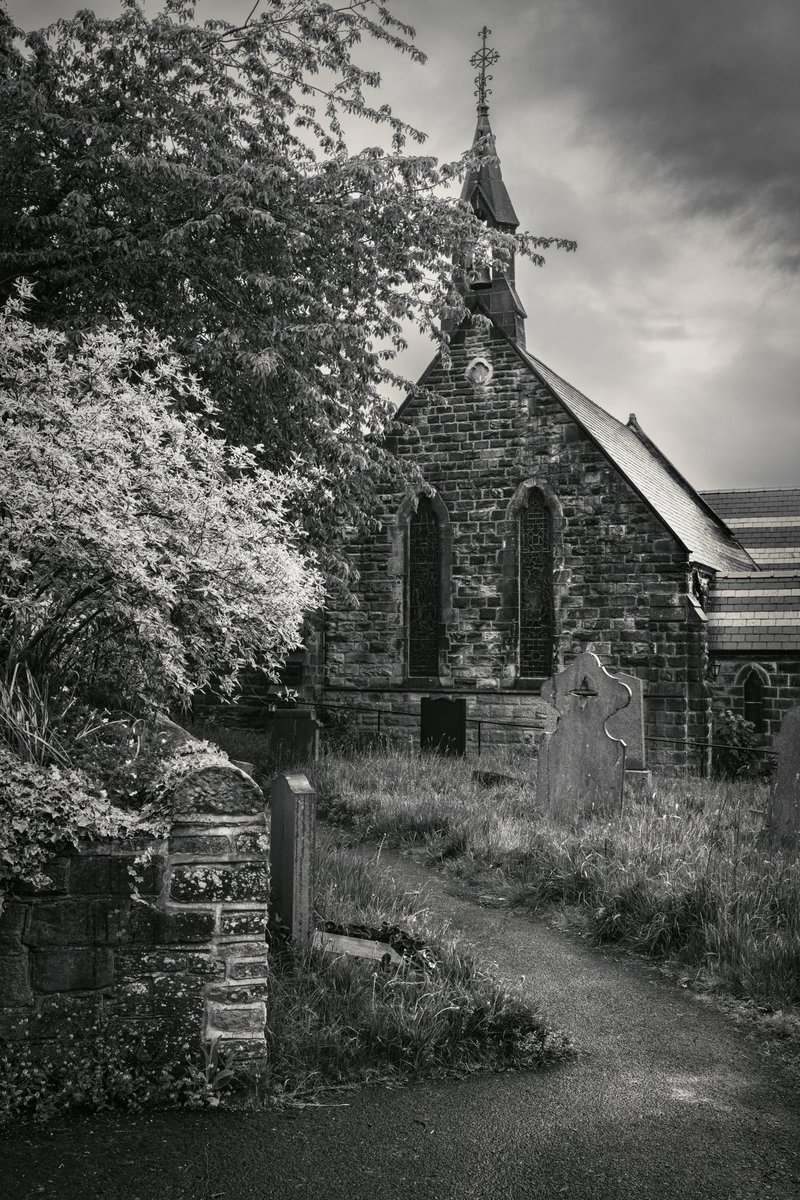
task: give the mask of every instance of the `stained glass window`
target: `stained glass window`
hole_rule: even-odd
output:
[[[440,598],[441,551],[438,523],[430,499],[424,495],[419,498],[418,508],[411,516],[409,525],[408,572],[409,675],[438,675],[438,659],[439,632],[441,607]]]
[[[756,734],[762,734],[764,730],[764,684],[757,672],[751,670],[745,679],[743,688],[744,714],[744,719],[754,724]]]
[[[525,676],[548,676],[552,673],[554,642],[553,573],[553,544],[552,517],[540,492],[534,489],[528,492],[526,507],[520,512],[518,528],[519,639],[520,657],[520,675]]]

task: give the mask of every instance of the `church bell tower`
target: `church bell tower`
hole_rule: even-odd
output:
[[[478,35],[483,42],[470,61],[477,71],[475,78],[478,117],[472,148],[473,162],[464,181],[461,198],[469,202],[477,216],[490,227],[508,233],[516,232],[519,222],[502,178],[501,168],[489,119],[488,97],[491,93],[489,68],[500,59],[498,52],[487,46],[487,39],[491,32],[485,25]],[[525,345],[524,321],[526,314],[515,289],[515,268],[513,256],[501,269],[481,268],[469,274],[466,300],[469,308],[482,308],[520,347]]]

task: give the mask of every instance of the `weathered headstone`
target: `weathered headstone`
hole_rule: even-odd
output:
[[[420,708],[420,747],[424,750],[437,750],[441,753],[463,756],[466,750],[466,700],[434,697],[422,697]]]
[[[595,654],[586,652],[579,655],[562,671],[543,686],[541,696],[557,710],[559,718],[555,730],[543,740],[539,753],[537,793],[538,802],[553,815],[565,820],[594,811],[612,811],[622,805],[625,762],[625,747],[623,742],[610,736],[606,728],[607,719],[630,702],[630,689],[606,671]]]
[[[317,760],[319,753],[319,740],[321,725],[313,708],[297,708],[293,709],[275,709],[266,714],[263,719],[263,727],[265,735],[265,753],[275,760],[288,766]]]
[[[273,920],[286,927],[295,945],[305,945],[313,935],[313,884],[316,794],[305,775],[301,774],[280,775],[273,781],[271,789],[271,912]]]
[[[776,777],[770,800],[768,820],[769,841],[773,845],[791,849],[800,846],[800,704],[790,709],[783,720],[775,745],[779,755]]]
[[[617,671],[613,677],[630,688],[631,696],[630,703],[611,715],[607,722],[607,731],[611,737],[624,741],[626,746],[625,765],[626,771],[646,771],[646,755],[645,744],[643,682],[639,677]]]

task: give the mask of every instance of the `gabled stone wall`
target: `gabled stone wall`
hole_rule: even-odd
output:
[[[539,487],[552,505],[555,535],[556,669],[584,650],[593,650],[605,665],[640,676],[645,684],[648,735],[670,740],[649,743],[650,762],[677,769],[702,767],[704,750],[683,743],[702,739],[711,712],[703,678],[706,630],[688,599],[689,567],[685,550],[503,337],[491,329],[473,328],[454,336],[451,370],[436,364],[423,382],[440,397],[409,400],[401,417],[410,432],[398,442],[398,455],[414,457],[448,515],[443,528],[450,573],[440,638],[440,670],[436,680],[407,677],[404,582],[405,538],[403,496],[386,497],[382,532],[356,546],[359,608],[330,611],[326,616],[324,676],[317,680],[316,699],[390,707],[397,727],[413,737],[421,696],[438,691],[467,696],[470,718],[535,720],[540,680],[518,679],[516,651],[515,497],[525,485]],[[492,372],[485,385],[472,386],[465,374],[474,360],[483,359]],[[501,730],[487,726],[483,740],[498,740]],[[384,732],[391,732],[392,716],[383,719]]]

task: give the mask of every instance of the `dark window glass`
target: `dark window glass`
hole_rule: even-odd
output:
[[[409,675],[437,675],[440,616],[440,570],[441,556],[438,523],[429,498],[421,495],[416,512],[412,514],[409,524],[408,595]]]
[[[764,733],[764,687],[762,679],[755,671],[751,671],[745,679],[743,688],[744,706],[744,716],[746,720],[753,723],[756,733],[760,734]]]
[[[518,531],[519,638],[520,658],[520,675],[525,676],[549,676],[552,672],[554,639],[552,517],[540,492],[532,489],[528,494],[526,508],[520,513]]]

